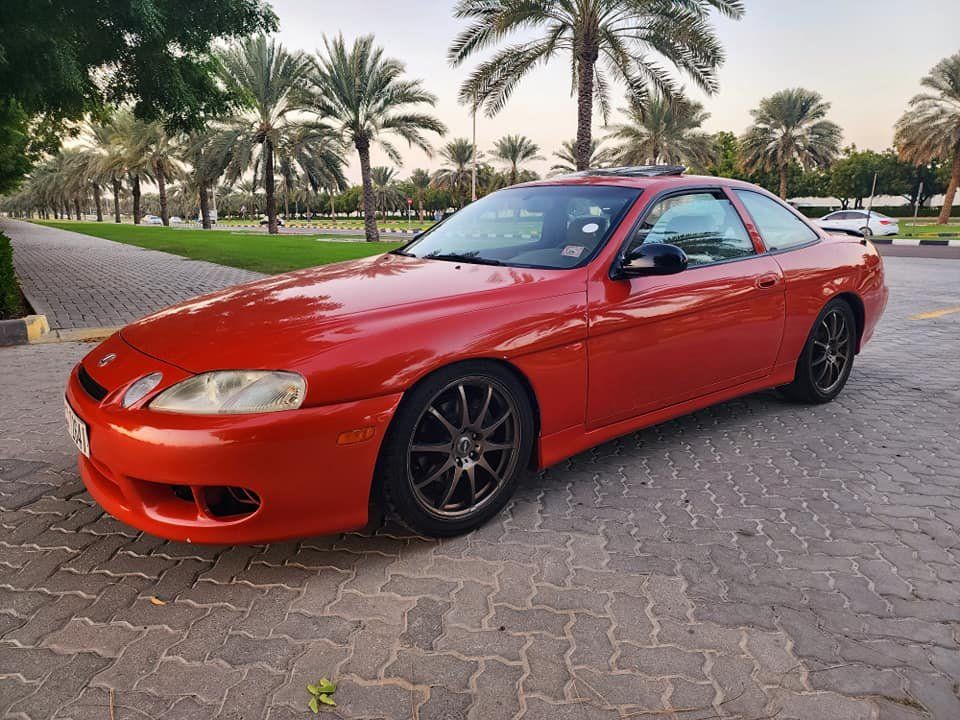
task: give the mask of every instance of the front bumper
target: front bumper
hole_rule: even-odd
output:
[[[123,342],[115,336],[73,369],[66,390],[66,400],[89,428],[90,458],[79,455],[79,472],[90,494],[108,513],[143,531],[173,540],[203,543],[251,543],[333,533],[363,526],[367,520],[370,491],[380,443],[399,400],[399,394],[334,405],[255,415],[194,416],[120,408],[119,397],[129,383],[163,365],[123,344],[126,381],[99,401],[79,381],[81,364],[95,380],[97,367],[90,359]],[[232,515],[215,514],[205,499],[225,487],[251,490],[260,501],[253,511]],[[339,446],[340,433],[372,426],[375,431],[371,439]]]

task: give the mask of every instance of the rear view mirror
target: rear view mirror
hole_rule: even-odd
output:
[[[677,273],[683,271],[688,266],[688,258],[682,249],[674,245],[663,243],[651,243],[636,246],[627,251],[614,269],[613,278],[617,279],[656,275],[665,275]]]

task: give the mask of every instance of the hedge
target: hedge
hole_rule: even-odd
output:
[[[873,211],[890,217],[907,218],[913,218],[913,208],[910,204],[901,206],[873,206]],[[812,218],[818,218],[842,209],[839,205],[835,207],[811,206],[802,206],[798,208],[805,216]],[[921,209],[918,215],[918,219],[935,219],[939,216],[940,208],[927,208]],[[955,218],[960,217],[960,202],[952,208],[951,217]],[[866,210],[865,206],[861,208],[853,208],[852,204],[847,210]]]
[[[18,282],[14,272],[12,247],[9,239],[0,232],[0,319],[11,318],[18,314],[20,309],[20,292]]]

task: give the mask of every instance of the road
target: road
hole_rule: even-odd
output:
[[[104,515],[82,488],[62,423],[62,386],[69,368],[91,347],[73,343],[0,349],[0,716],[14,718],[232,718],[283,720],[308,716],[306,684],[326,675],[338,683],[336,718],[588,720],[600,719],[956,720],[960,713],[960,475],[960,313],[911,320],[924,312],[960,306],[959,264],[893,256],[887,261],[892,301],[874,339],[857,359],[849,386],[833,404],[814,407],[788,404],[771,391],[742,398],[618,439],[525,480],[514,501],[485,527],[465,537],[439,542],[414,537],[389,522],[375,531],[259,546],[199,547],[148,537]]]

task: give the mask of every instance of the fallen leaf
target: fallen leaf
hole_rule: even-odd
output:
[[[151,604],[158,606],[162,606],[166,604],[166,602],[154,596],[151,596],[150,599]]]

